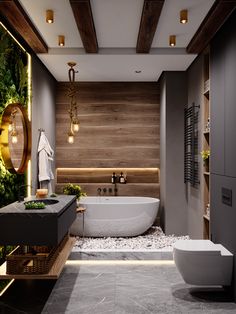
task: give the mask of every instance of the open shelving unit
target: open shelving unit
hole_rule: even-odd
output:
[[[209,71],[210,73],[209,64],[209,51],[208,49],[204,55],[204,87],[203,96],[204,100],[203,109],[203,150],[210,150],[210,78]],[[203,239],[210,239],[210,169],[209,171],[210,157],[209,161],[203,164],[203,196]]]
[[[0,267],[0,279],[39,279],[43,280],[50,279],[54,279],[52,280],[58,279],[67,259],[73,247],[75,242],[75,238],[71,237],[69,237],[63,248],[60,252],[57,258],[51,268],[49,272],[45,274],[7,274],[6,269],[6,263],[8,262],[4,262]]]

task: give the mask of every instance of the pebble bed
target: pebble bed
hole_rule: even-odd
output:
[[[162,249],[166,249],[171,250],[175,242],[179,240],[185,240],[189,239],[189,236],[180,236],[170,235],[166,236],[160,227],[153,226],[144,234],[140,236],[123,238],[124,237],[114,237],[94,238],[86,237],[83,239],[78,236],[73,250],[74,251],[91,251],[118,250],[122,251],[123,250],[152,251]]]

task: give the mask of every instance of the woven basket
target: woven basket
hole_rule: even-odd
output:
[[[49,272],[53,264],[58,256],[60,252],[63,248],[68,238],[67,234],[63,239],[58,246],[53,247],[45,246],[30,246],[30,253],[24,253],[23,246],[19,246],[14,249],[10,254],[6,256],[6,262],[7,268],[6,270],[7,274],[45,274]]]

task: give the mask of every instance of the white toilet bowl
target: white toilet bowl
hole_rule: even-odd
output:
[[[230,252],[220,244],[215,244],[209,240],[180,240],[175,243],[173,249],[173,255],[176,266],[183,278],[186,283],[194,285],[215,285],[230,286],[232,278],[233,262],[233,254]]]

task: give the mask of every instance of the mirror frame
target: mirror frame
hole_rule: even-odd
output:
[[[22,174],[25,172],[29,160],[31,155],[31,124],[28,118],[26,110],[21,103],[10,103],[4,110],[2,116],[1,128],[2,130],[0,137],[1,141],[1,153],[3,161],[5,166],[8,171],[14,174]],[[16,170],[13,165],[11,158],[11,155],[9,145],[9,132],[8,128],[11,121],[11,113],[14,108],[17,108],[21,116],[22,124],[23,124],[24,140],[23,154],[19,168]]]

